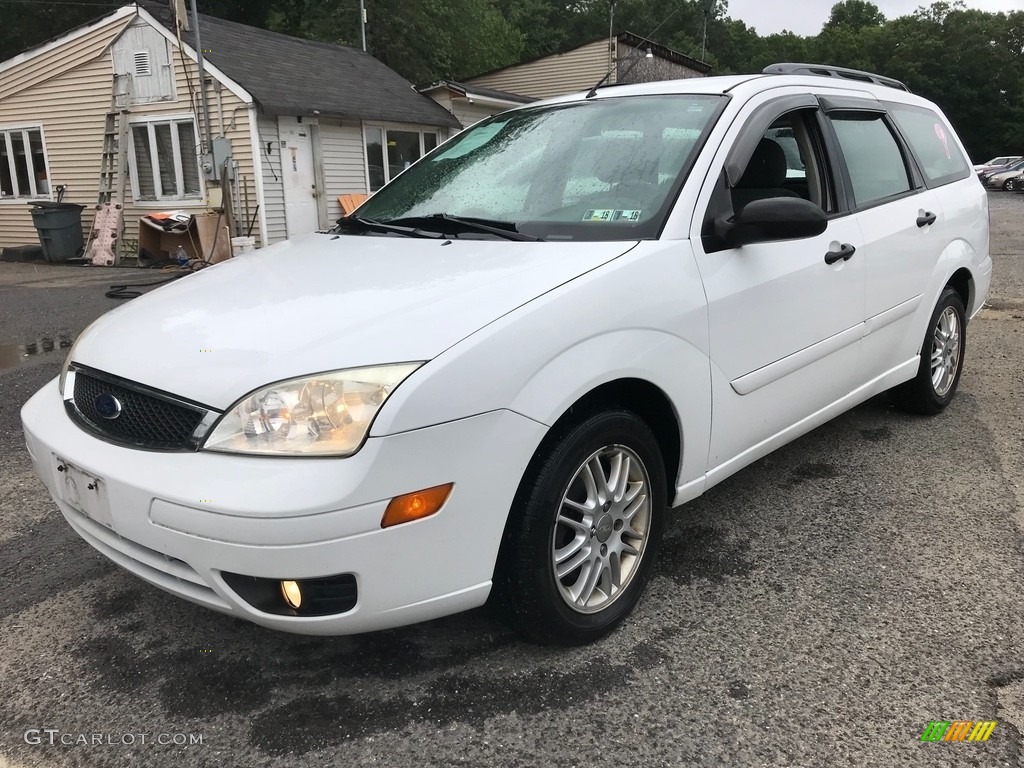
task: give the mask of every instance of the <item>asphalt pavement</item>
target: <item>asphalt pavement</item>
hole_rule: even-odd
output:
[[[348,638],[311,638],[276,633],[190,605],[145,584],[97,554],[69,529],[31,471],[17,417],[21,403],[59,371],[64,346],[94,318],[120,303],[102,296],[107,283],[156,279],[153,272],[0,264],[0,768],[31,766],[389,766],[1020,766],[1024,760],[1024,391],[1024,194],[991,194],[995,274],[990,307],[969,325],[966,366],[956,399],[942,416],[908,417],[878,397],[760,461],[672,514],[659,566],[642,603],[624,627],[590,648],[544,649],[520,642],[484,609],[408,628]],[[921,742],[920,735],[933,720],[997,720],[991,739],[982,743]]]

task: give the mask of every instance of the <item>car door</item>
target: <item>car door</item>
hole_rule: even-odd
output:
[[[862,372],[865,383],[881,376],[915,356],[922,340],[914,325],[915,317],[943,249],[944,213],[934,191],[927,189],[895,125],[880,102],[865,99],[821,100],[841,156],[840,169],[862,238],[860,253],[866,271],[865,334],[862,349]]]
[[[815,99],[807,94],[765,99],[748,106],[712,164],[713,189],[699,196],[695,228],[692,240],[708,303],[710,356],[712,363],[713,421],[708,467],[708,484],[763,455],[806,426],[810,418],[846,395],[858,380],[859,345],[864,315],[865,265],[860,255],[861,230],[845,205],[832,173],[834,164],[825,138],[824,119]],[[728,247],[716,237],[716,229],[752,200],[775,196],[800,196],[817,205],[828,215],[825,232],[811,237]],[[769,153],[790,158],[781,172],[759,153],[765,141],[778,143],[782,140],[795,146],[801,163],[793,163],[793,146]]]

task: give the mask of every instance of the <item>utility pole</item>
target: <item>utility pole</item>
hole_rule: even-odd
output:
[[[609,74],[615,64],[614,55],[615,46],[614,39],[614,17],[616,2],[616,0],[611,0],[610,4],[609,21],[608,63],[608,70]]]
[[[364,0],[360,0],[360,21],[362,44],[362,49],[365,53],[367,49],[366,38],[366,27],[367,17]]]
[[[706,55],[707,28],[708,24],[708,18],[712,10],[716,0],[706,0],[703,4],[703,22],[702,45],[701,60],[703,61]]]
[[[703,19],[702,47],[701,58],[702,62],[706,55],[707,26],[708,22],[708,12],[705,8]]]

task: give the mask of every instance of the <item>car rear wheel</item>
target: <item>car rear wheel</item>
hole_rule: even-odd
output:
[[[947,287],[943,292],[933,312],[921,350],[919,370],[915,378],[892,390],[893,401],[899,406],[913,412],[930,415],[939,413],[950,403],[956,392],[962,369],[966,348],[966,314],[962,300],[955,290]]]
[[[538,642],[569,645],[589,643],[611,631],[634,609],[649,579],[663,531],[667,484],[660,448],[650,428],[630,411],[592,409],[571,423],[556,427],[535,456],[521,482],[505,532],[494,583],[494,600],[508,622],[523,636]]]

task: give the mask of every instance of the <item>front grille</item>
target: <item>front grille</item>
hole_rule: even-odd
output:
[[[155,450],[194,450],[196,446],[193,437],[208,412],[200,407],[184,404],[127,381],[110,379],[95,372],[78,369],[74,373],[73,401],[72,416],[86,428],[114,442]],[[104,394],[113,395],[120,403],[122,409],[115,419],[102,418],[97,411],[96,398]]]

